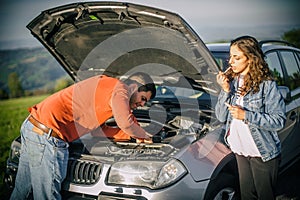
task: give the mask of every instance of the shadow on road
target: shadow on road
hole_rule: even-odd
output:
[[[300,159],[299,161],[279,176],[278,181],[276,188],[276,200],[300,200]]]

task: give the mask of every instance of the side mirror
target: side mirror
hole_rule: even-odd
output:
[[[286,102],[290,102],[292,100],[291,95],[290,89],[288,87],[284,86],[278,86],[280,94],[281,94],[285,101]]]

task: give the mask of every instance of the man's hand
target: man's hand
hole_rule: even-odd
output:
[[[152,144],[153,143],[152,138],[148,138],[150,139],[136,139],[136,143],[141,143]]]

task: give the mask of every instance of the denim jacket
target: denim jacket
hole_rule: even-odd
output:
[[[254,94],[251,91],[246,94],[243,99],[244,103],[243,108],[246,112],[244,121],[249,127],[251,134],[258,149],[262,157],[262,161],[267,161],[278,156],[280,153],[281,148],[280,143],[277,132],[278,131],[283,128],[286,120],[285,109],[285,104],[284,100],[279,92],[275,81],[271,81],[267,80],[260,84],[260,91]],[[226,133],[228,132],[232,118],[231,114],[229,112],[228,107],[224,103],[226,102],[232,105],[236,105],[236,101],[237,95],[237,81],[236,79],[232,81],[231,88],[231,92],[227,93],[222,90],[219,95],[217,103],[215,109],[217,119],[222,122],[226,122]],[[228,134],[225,134],[225,142],[228,144],[226,139]]]

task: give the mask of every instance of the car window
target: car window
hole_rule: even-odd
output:
[[[225,71],[227,69],[228,65],[229,57],[229,53],[227,52],[212,52],[214,57],[216,61],[220,67],[222,71]]]
[[[295,54],[296,61],[297,59],[298,66],[300,69],[300,52],[295,52],[296,56]]]
[[[286,67],[287,73],[287,83],[288,87],[292,90],[296,89],[300,84],[300,72],[298,64],[296,60],[296,57],[292,51],[280,51],[281,56],[285,67]]]
[[[267,62],[270,69],[278,85],[284,85],[284,79],[283,72],[281,67],[279,58],[277,53],[275,52],[271,52],[266,54],[266,62]]]

